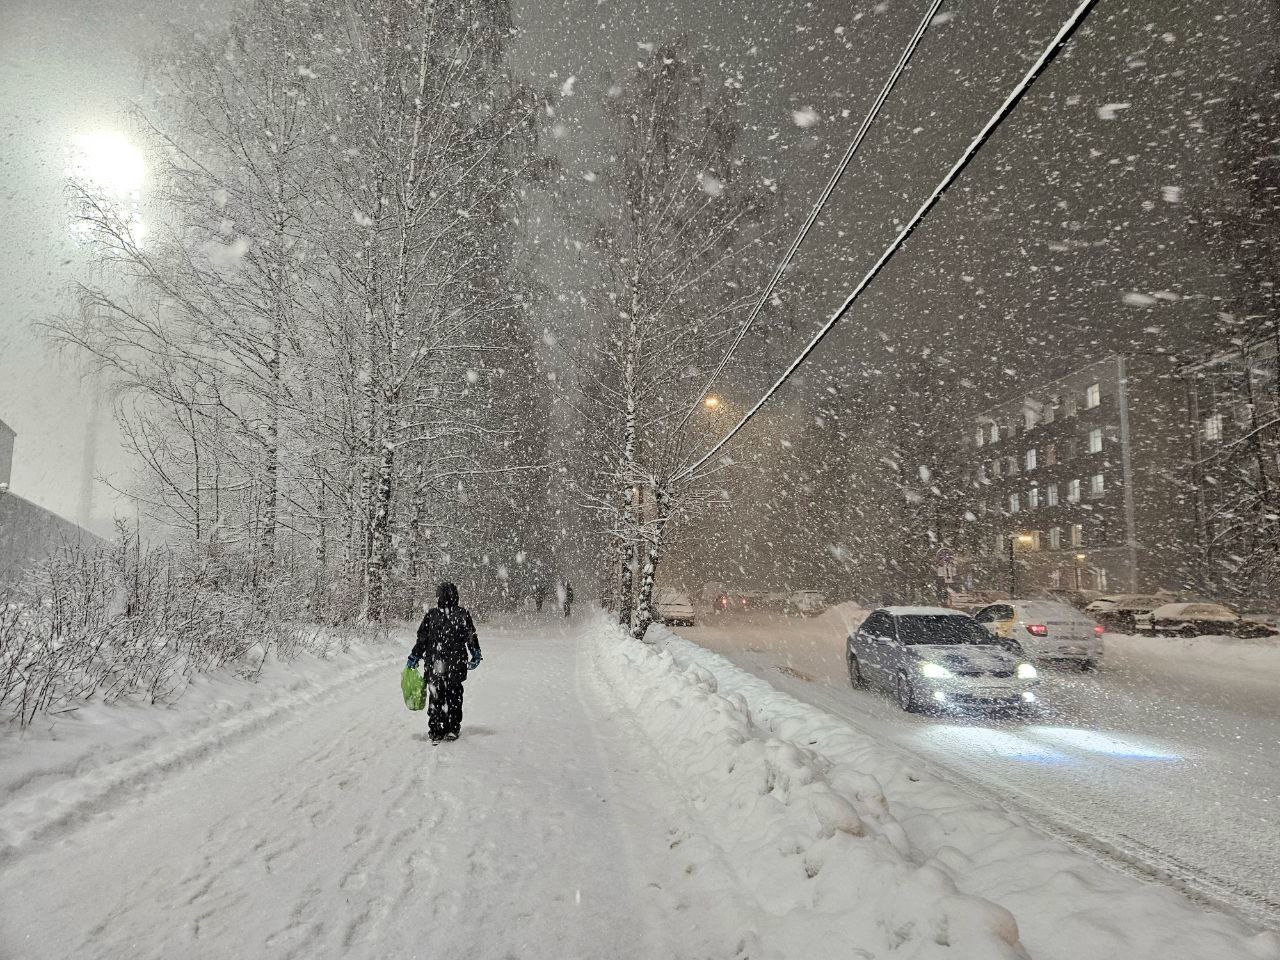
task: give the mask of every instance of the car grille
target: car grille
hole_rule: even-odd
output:
[[[986,677],[1004,679],[1012,678],[1015,674],[1013,670],[996,670],[992,671],[976,670],[958,670],[954,672],[959,676],[970,677]]]

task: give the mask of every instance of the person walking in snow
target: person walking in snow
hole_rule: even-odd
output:
[[[563,585],[563,611],[565,619],[571,617],[571,609],[574,597],[572,585],[566,580]]]
[[[534,590],[533,597],[536,607],[536,611],[540,613],[547,596],[547,589],[544,583],[539,583]]]
[[[458,739],[462,719],[463,687],[468,671],[476,669],[482,658],[477,632],[469,610],[459,605],[459,591],[453,583],[443,582],[438,586],[436,606],[428,611],[418,629],[416,641],[408,657],[407,666],[415,670],[420,661],[425,661],[425,680],[429,694],[428,712],[429,734],[432,743]]]

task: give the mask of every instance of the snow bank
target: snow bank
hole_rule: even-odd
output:
[[[728,660],[657,627],[648,633],[653,646],[627,642],[613,630],[601,628],[596,639],[600,669],[635,713],[667,761],[703,797],[708,818],[721,825],[721,842],[780,927],[780,936],[816,937],[820,927],[832,937],[795,956],[835,955],[831,943],[855,944],[878,955],[893,949],[907,955],[945,956],[1018,956],[1023,948],[1036,960],[1123,957],[1129,960],[1273,960],[1280,957],[1280,937],[1198,907],[1165,887],[1117,873],[1031,827],[1024,819],[933,774],[922,764],[734,666]]]
[[[597,667],[618,698],[634,713],[646,734],[701,809],[730,866],[761,907],[758,940],[765,957],[881,956],[993,960],[1025,957],[1011,912],[987,899],[960,892],[944,859],[918,856],[876,780],[849,763],[837,763],[812,748],[816,741],[773,735],[753,721],[747,700],[739,693],[721,694],[715,674],[696,663],[679,664],[670,652],[632,641],[602,620],[592,633]]]
[[[820,625],[822,629],[840,633],[840,640],[845,639],[859,627],[871,611],[862,607],[855,602],[847,601],[828,608],[823,614],[815,618],[815,624]]]
[[[253,678],[229,668],[193,677],[182,699],[173,705],[150,705],[133,702],[90,703],[62,713],[42,716],[24,731],[15,722],[0,728],[0,862],[32,840],[92,813],[111,800],[161,772],[191,764],[212,751],[240,739],[359,678],[388,667],[388,660],[400,658],[411,642],[408,632],[394,631],[389,642],[353,642],[349,636],[337,636],[326,655],[303,654],[284,662],[270,659]]]
[[[1233,682],[1253,680],[1272,685],[1280,683],[1280,638],[1236,638],[1221,636],[1175,637],[1118,634],[1109,633],[1104,636],[1108,657],[1114,657],[1135,666],[1158,661],[1163,672],[1220,675]]]

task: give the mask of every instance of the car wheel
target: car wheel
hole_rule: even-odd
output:
[[[848,672],[851,684],[854,688],[862,689],[866,687],[866,680],[861,672],[859,661],[855,655],[851,655],[847,657]]]
[[[1097,670],[1097,662],[1094,660],[1081,660],[1078,665],[1080,672],[1092,672]]]
[[[917,706],[913,689],[910,681],[905,673],[900,673],[897,678],[896,689],[897,700],[900,707],[907,712],[917,712]]]

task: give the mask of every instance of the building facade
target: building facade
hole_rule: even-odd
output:
[[[1142,585],[1134,460],[1127,360],[1114,356],[1014,396],[972,417],[960,444],[963,520],[954,527],[955,576],[962,588],[1028,594],[1049,589],[1089,591],[1133,591]]]
[[[11,481],[15,432],[4,422],[0,420],[0,491],[7,490]]]
[[[104,541],[73,523],[11,492],[9,486],[12,470],[15,432],[0,421],[0,586],[20,580],[27,571],[50,556],[64,545],[83,544],[95,547],[107,547]]]

